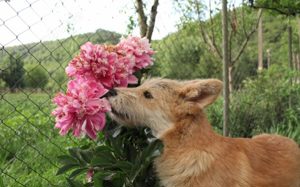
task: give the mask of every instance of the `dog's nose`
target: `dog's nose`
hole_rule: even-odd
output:
[[[112,97],[117,96],[117,91],[114,89],[112,89],[108,91],[103,97]]]

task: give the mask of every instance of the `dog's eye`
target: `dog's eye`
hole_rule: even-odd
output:
[[[153,98],[152,94],[148,91],[145,91],[144,93],[144,97],[148,99],[152,99]]]

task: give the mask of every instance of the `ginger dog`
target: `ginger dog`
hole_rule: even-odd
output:
[[[243,138],[234,138],[222,137],[213,131],[203,111],[205,107],[212,103],[218,96],[222,88],[222,83],[218,80],[213,79],[203,80],[180,81],[161,79],[152,79],[147,81],[142,85],[136,88],[120,88],[110,91],[108,98],[112,106],[112,110],[111,115],[113,119],[124,125],[133,126],[143,125],[151,128],[154,134],[163,141],[164,149],[162,155],[157,158],[154,163],[162,186],[167,187],[300,187],[300,150],[295,142],[287,138],[276,135],[258,135],[251,139]]]

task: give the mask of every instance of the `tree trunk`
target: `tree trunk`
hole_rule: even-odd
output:
[[[263,69],[263,26],[262,17],[259,18],[258,31],[258,72],[261,72]]]
[[[144,6],[143,0],[136,0],[135,2],[135,6],[138,16],[138,20],[140,31],[140,35],[141,37],[145,37],[151,42],[153,32],[155,24],[157,13],[157,9],[159,4],[159,0],[154,0],[151,8],[149,25],[148,26],[147,20],[147,16],[145,15]]]
[[[295,83],[299,84],[300,82],[300,55],[299,51],[296,55],[296,58],[295,63],[296,61],[295,65],[296,63],[295,69],[297,73],[296,74]]]
[[[300,54],[298,52],[296,61],[297,63],[297,71],[300,71]]]
[[[234,66],[230,65],[228,67],[228,74],[229,88],[229,93],[232,93],[233,91],[233,67]]]
[[[157,13],[157,8],[159,4],[159,0],[154,0],[154,2],[151,8],[150,20],[149,25],[146,36],[149,41],[150,43],[151,41],[153,32],[155,24],[156,17]]]
[[[266,51],[267,55],[267,68],[269,68],[271,64],[271,49],[267,49]]]
[[[142,37],[146,36],[148,28],[147,22],[147,18],[144,11],[144,7],[143,7],[144,5],[142,0],[136,0],[136,10],[138,14],[138,21],[140,29],[140,36]]]
[[[292,46],[292,28],[289,22],[288,29],[288,50],[289,64],[290,70],[293,70],[293,64],[292,49],[293,51]],[[292,99],[290,95],[289,100],[289,108],[292,108]],[[291,78],[290,78],[290,85],[291,87],[293,83],[293,79]]]
[[[227,17],[228,19],[227,10],[227,0],[222,0],[222,31],[223,39],[222,43],[223,47],[223,82],[224,86],[223,90],[224,102],[223,121],[223,135],[226,136],[230,133],[228,133],[229,111],[229,93],[230,95],[229,88],[229,83],[228,76],[229,68],[229,64],[228,41],[228,22]]]
[[[293,64],[292,65],[294,70],[297,70],[297,53],[295,52],[293,52],[292,56],[292,60]]]

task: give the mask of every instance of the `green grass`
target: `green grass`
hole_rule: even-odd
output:
[[[66,186],[65,181],[65,176],[56,176],[57,169],[60,165],[57,162],[57,156],[65,153],[67,148],[77,145],[87,140],[78,140],[71,137],[62,137],[58,134],[58,130],[54,128],[54,123],[53,118],[50,114],[53,107],[51,100],[52,96],[44,93],[21,93],[7,94],[1,93],[0,96],[0,154],[0,187],[2,182],[4,187],[11,187],[22,186],[21,184],[32,187],[53,186]]]

